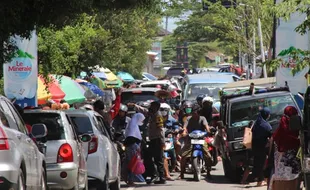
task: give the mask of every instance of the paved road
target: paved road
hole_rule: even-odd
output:
[[[221,161],[220,161],[215,169],[217,170],[212,171],[213,180],[201,180],[200,182],[196,182],[192,181],[191,180],[193,176],[189,175],[185,176],[187,178],[183,180],[178,180],[171,182],[169,182],[165,185],[153,185],[149,186],[145,184],[138,184],[137,187],[133,188],[132,187],[128,188],[126,185],[122,185],[122,190],[167,190],[169,187],[169,190],[223,190],[237,190],[246,189],[261,190],[265,190],[267,189],[266,185],[265,187],[255,187],[256,183],[251,183],[250,185],[246,185],[234,184],[227,180],[224,176],[223,170]],[[176,173],[174,177],[178,177]]]

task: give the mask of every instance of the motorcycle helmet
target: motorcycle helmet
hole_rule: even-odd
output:
[[[126,105],[122,104],[120,106],[120,111],[127,112],[128,112],[128,107]]]
[[[167,116],[171,110],[170,104],[169,106],[167,103],[161,103],[160,107],[160,111],[162,115],[163,116]]]
[[[197,96],[196,100],[198,104],[202,104],[203,99],[207,96],[205,94],[201,94]]]
[[[212,97],[208,96],[204,97],[206,98],[203,98],[202,103],[205,104],[203,103],[208,102],[212,104],[213,104],[214,100]]]
[[[183,109],[186,114],[191,114],[193,105],[194,104],[190,101],[185,101],[183,104]]]
[[[92,105],[88,104],[85,105],[80,108],[87,110],[92,110],[93,112],[94,109]]]

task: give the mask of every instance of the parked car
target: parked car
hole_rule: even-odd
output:
[[[78,134],[87,134],[91,135],[92,139],[89,144],[87,164],[88,172],[88,179],[96,182],[96,186],[98,190],[108,190],[110,185],[110,190],[120,190],[120,178],[121,164],[119,155],[117,150],[107,130],[110,129],[106,126],[104,124],[102,116],[96,112],[92,111],[80,110],[70,110],[65,111],[72,121],[77,127]]]
[[[158,80],[156,79],[158,78],[153,75],[149,73],[143,72],[142,75],[143,78],[141,79],[144,81],[151,81]]]
[[[42,123],[46,125],[48,132],[46,139],[47,141],[46,158],[47,183],[50,188],[57,189],[88,189],[88,184],[86,160],[87,153],[84,152],[82,141],[86,143],[92,138],[88,135],[77,135],[75,125],[70,120],[64,111],[48,110],[27,110],[24,114],[24,119],[27,124],[33,125],[38,123]]]
[[[9,100],[2,96],[0,96],[0,120],[1,118],[0,128],[0,189],[46,189],[46,167],[44,156],[39,150],[35,142],[30,137],[24,122],[15,108]],[[33,138],[40,138],[45,136],[47,131],[45,126],[41,124],[32,126]]]
[[[221,101],[220,116],[226,129],[227,136],[226,143],[222,144],[220,148],[222,155],[222,161],[225,175],[235,181],[241,179],[243,173],[244,165],[246,162],[246,150],[243,144],[243,140],[244,130],[251,122],[256,120],[261,107],[268,107],[271,111],[271,115],[268,121],[275,131],[279,125],[279,122],[286,106],[295,106],[298,110],[300,115],[302,115],[292,95],[287,88],[276,88],[272,89],[258,89],[253,96],[250,92],[236,93],[228,95],[221,95]]]

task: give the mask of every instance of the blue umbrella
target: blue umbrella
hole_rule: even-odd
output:
[[[93,93],[98,95],[99,96],[104,96],[104,93],[100,88],[93,84],[88,82],[79,82],[79,84],[84,86],[86,87],[93,92]]]
[[[133,82],[135,80],[132,75],[126,72],[121,72],[121,71],[117,73],[117,76],[123,80],[123,81],[128,82]]]
[[[106,80],[107,78],[106,74],[103,72],[93,72],[92,74],[96,77],[97,77],[103,80]]]

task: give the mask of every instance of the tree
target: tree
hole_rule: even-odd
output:
[[[60,75],[65,74],[73,77],[83,70],[87,71],[89,67],[101,64],[104,59],[103,47],[107,46],[107,41],[109,37],[109,33],[103,28],[95,22],[95,17],[90,16],[83,14],[80,18],[76,20],[74,24],[66,26],[61,29],[57,29],[53,27],[44,28],[39,31],[38,39],[39,63],[40,73],[46,75],[51,73],[60,74]]]

